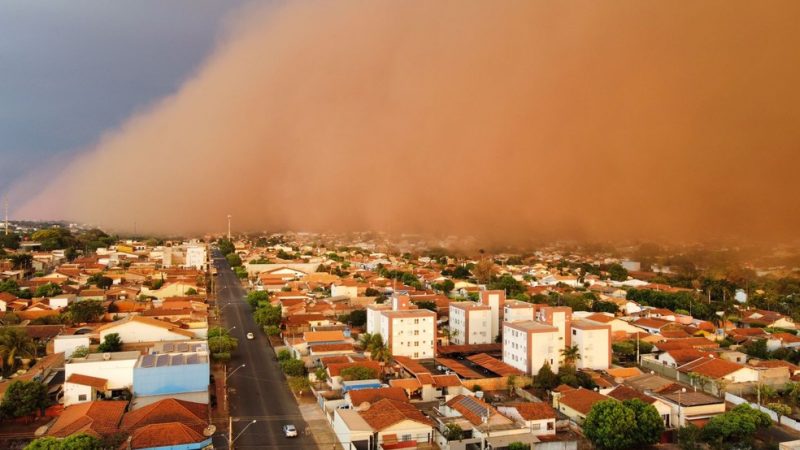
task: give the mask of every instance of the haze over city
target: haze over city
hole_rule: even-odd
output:
[[[263,6],[249,5],[227,16],[212,50],[167,94],[139,108],[118,126],[91,130],[97,138],[79,152],[17,176],[10,192],[13,218],[66,219],[97,224],[110,230],[164,233],[192,233],[221,230],[229,213],[239,229],[375,230],[462,233],[512,240],[533,235],[575,238],[685,240],[734,236],[773,240],[792,239],[800,212],[796,171],[800,141],[798,99],[800,31],[794,21],[800,5],[789,1],[763,8],[750,2],[705,2],[676,8],[670,4],[633,2],[568,4],[463,2],[291,2]],[[151,70],[144,64],[125,76]]]

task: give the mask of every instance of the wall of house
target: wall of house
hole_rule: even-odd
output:
[[[382,443],[386,435],[395,435],[398,441],[414,440],[420,443],[430,442],[432,439],[433,427],[410,420],[405,420],[400,422],[382,430],[378,434],[378,442]]]
[[[190,338],[177,333],[172,332],[164,328],[133,322],[127,322],[102,331],[100,333],[100,340],[103,341],[106,335],[113,333],[118,333],[123,343],[157,342],[166,341],[178,341],[189,340]]]
[[[533,308],[504,308],[504,322],[512,322],[528,320],[534,320],[534,312]]]
[[[503,327],[503,362],[528,374],[528,333],[506,326]]]
[[[493,327],[493,319],[491,310],[469,310],[467,311],[469,323],[469,335],[467,338],[466,344],[471,345],[492,343],[494,342]]]
[[[358,286],[343,286],[331,285],[331,297],[340,296],[346,296],[352,298],[358,297]]]
[[[75,349],[82,346],[88,348],[89,348],[91,342],[89,337],[85,335],[67,335],[63,336],[57,336],[54,340],[54,353],[65,352],[65,359],[69,359]]]
[[[94,400],[94,390],[92,387],[73,383],[64,383],[64,395],[63,399],[65,407],[70,405],[92,401]],[[85,398],[81,399],[82,394]]]
[[[434,357],[435,330],[435,321],[434,317],[414,317],[392,318],[384,316],[381,322],[381,335],[388,336],[391,343],[391,351],[394,356],[404,356],[415,359],[426,359]]]
[[[449,311],[449,327],[451,335],[450,340],[451,343],[457,345],[464,345],[466,341],[466,317],[465,310],[450,304]]]
[[[133,368],[138,360],[135,359],[127,359],[123,360],[108,360],[73,363],[69,363],[65,365],[65,379],[69,379],[71,375],[76,373],[88,376],[96,377],[100,376],[108,380],[108,389],[113,390],[129,388],[133,387]]]
[[[356,446],[352,444],[352,442],[361,441],[368,441],[371,435],[371,432],[363,431],[351,431],[345,422],[341,417],[338,410],[336,410],[333,415],[332,428],[338,440],[345,450],[356,449]]]
[[[208,391],[210,370],[209,372],[209,363],[172,366],[152,367],[148,368],[136,367],[133,373],[133,386],[135,395],[139,396],[160,395]]]

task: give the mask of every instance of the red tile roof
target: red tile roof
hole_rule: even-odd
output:
[[[108,436],[118,432],[120,423],[128,403],[127,401],[94,401],[74,405],[67,407],[48,431],[48,435],[61,438],[77,433],[86,433],[98,437]]]
[[[69,378],[65,381],[68,383],[78,384],[80,385],[89,386],[101,391],[105,391],[108,381],[108,380],[104,378],[100,378],[79,374],[71,374]]]
[[[182,423],[171,422],[169,423],[153,424],[144,426],[134,431],[131,436],[130,443],[130,449],[141,449],[162,447],[177,446],[202,442],[207,439],[204,435],[197,431]]]
[[[383,430],[391,426],[406,420],[414,421],[425,425],[432,426],[432,422],[427,418],[417,409],[408,403],[390,399],[383,399],[371,405],[369,409],[359,412],[361,416],[371,427],[377,431]]]
[[[484,353],[470,356],[467,359],[478,365],[487,369],[495,373],[500,376],[518,375],[522,375],[525,373],[518,369],[503,362]]]
[[[523,419],[528,420],[533,420],[556,419],[556,412],[549,404],[542,402],[526,402],[524,403],[515,403],[508,405],[515,408]]]
[[[182,423],[198,431],[202,431],[207,425],[208,411],[208,406],[204,404],[180,400],[172,398],[168,398],[145,406],[130,412],[123,417],[121,428],[129,432],[133,430],[147,425],[174,422]]]
[[[387,388],[363,389],[349,391],[348,393],[352,405],[358,406],[365,402],[375,403],[383,399],[390,399],[408,403],[409,400],[405,393],[404,389],[397,387],[389,387]]]
[[[600,401],[607,400],[609,397],[588,389],[579,388],[569,391],[563,393],[558,401],[583,415],[588,414],[594,404]]]

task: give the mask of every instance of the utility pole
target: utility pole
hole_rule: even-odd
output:
[[[228,443],[228,449],[233,449],[233,442],[234,438],[233,435],[233,425],[232,427],[233,420],[232,416],[229,415],[229,422]]]
[[[231,235],[231,219],[232,217],[229,213],[227,216],[228,223],[227,238],[230,242],[232,236]]]

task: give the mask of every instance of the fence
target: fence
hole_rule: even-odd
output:
[[[772,421],[788,427],[796,431],[800,431],[800,422],[794,420],[786,416],[779,416],[773,411],[765,407],[750,403],[745,399],[730,393],[725,393],[725,400],[736,405],[746,403],[751,407],[767,414],[772,420]]]

